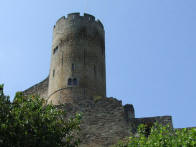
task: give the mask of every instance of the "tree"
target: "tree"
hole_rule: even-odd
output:
[[[17,93],[13,102],[10,102],[9,97],[4,95],[3,90],[3,85],[0,85],[0,146],[2,147],[6,146],[7,147],[47,147],[64,147],[71,147],[78,146],[79,140],[77,136],[79,130],[80,116],[78,113],[74,118],[66,119],[65,118],[66,115],[64,110],[58,108],[52,105],[46,105],[44,100],[36,96],[30,96],[26,97],[20,92]]]
[[[139,126],[138,130],[138,134],[135,136],[131,136],[120,141],[119,142],[119,143],[113,146],[117,147],[136,147],[140,146],[145,147],[195,147],[196,145],[196,128],[191,128],[187,129],[187,128],[175,130],[168,126],[163,126],[156,123],[155,124],[151,129],[150,134],[147,134],[146,129],[147,126],[143,125],[143,124]]]

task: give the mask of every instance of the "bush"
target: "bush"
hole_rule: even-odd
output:
[[[147,126],[143,125],[143,124],[139,126],[138,133],[136,136],[132,136],[118,142],[120,143],[117,144],[113,146],[117,147],[136,147],[140,146],[145,147],[195,147],[196,145],[196,128],[192,128],[188,129],[187,128],[175,130],[168,126],[170,125],[164,126],[160,125],[156,123],[155,124],[151,129],[150,134],[147,134],[146,129]]]
[[[45,105],[45,101],[37,96],[24,97],[21,92],[16,93],[15,100],[11,103],[9,97],[4,95],[3,90],[3,85],[0,85],[0,146],[2,147],[6,146],[7,147],[47,147],[53,146],[58,147],[71,147],[78,146],[80,140],[76,137],[79,131],[80,115],[78,114],[73,118],[71,118],[65,121],[65,111],[58,109],[54,106],[50,105]]]

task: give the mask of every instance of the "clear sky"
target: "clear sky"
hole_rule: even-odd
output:
[[[165,115],[172,115],[173,119],[174,127],[183,127],[196,126],[196,29],[196,0],[54,0],[2,0],[0,3],[0,83],[5,83],[5,92],[13,98],[16,91],[20,91],[24,90],[46,78],[49,72],[53,25],[61,17],[73,12],[89,13],[101,20],[104,25],[106,34],[106,53],[107,87],[107,97],[115,97],[123,101],[123,104],[130,103],[135,106],[136,117],[158,116]]]

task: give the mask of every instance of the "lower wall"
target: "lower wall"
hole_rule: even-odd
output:
[[[81,126],[80,137],[82,141],[81,147],[107,147],[113,144],[117,143],[118,140],[130,135],[136,133],[137,129],[140,124],[147,124],[150,128],[153,123],[157,122],[163,125],[169,124],[172,128],[172,116],[162,116],[142,118],[135,118],[134,109],[133,105],[128,104],[123,107],[122,102],[114,98],[107,98],[99,96],[89,97],[84,96],[79,96],[71,98],[71,103],[66,103],[57,107],[64,109],[67,113],[67,117],[71,117],[76,113],[81,113],[82,115]],[[24,91],[24,95],[38,95],[43,98],[47,99],[48,95],[48,76],[46,79],[39,83]],[[61,96],[67,97],[65,91],[60,93]]]
[[[24,95],[38,95],[42,98],[47,99],[48,95],[48,81],[49,81],[48,77],[39,83],[31,87],[24,91],[23,92]]]
[[[132,132],[135,133],[136,133],[137,129],[140,124],[144,124],[148,126],[148,127],[152,127],[154,123],[158,123],[162,125],[168,125],[172,128],[173,128],[172,117],[170,116],[155,116],[157,117],[153,117],[137,118],[129,120],[130,127],[131,125],[133,129]]]

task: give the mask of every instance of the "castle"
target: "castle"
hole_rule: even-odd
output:
[[[81,146],[97,147],[108,146],[117,142],[117,140],[121,139],[130,134],[130,132],[135,133],[139,124],[143,123],[150,127],[151,127],[155,121],[164,125],[168,124],[172,126],[172,120],[171,116],[163,116],[143,118],[135,118],[134,106],[130,104],[123,106],[121,101],[114,98],[106,98],[106,80],[105,57],[105,36],[104,27],[100,21],[96,20],[94,16],[87,14],[81,17],[79,13],[72,13],[65,17],[61,17],[56,23],[53,30],[53,40],[51,54],[51,60],[49,76],[41,82],[24,91],[25,95],[35,94],[47,100],[47,102],[66,110],[69,116],[71,116],[77,112],[82,113],[81,131],[80,135],[82,142]]]

